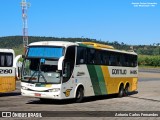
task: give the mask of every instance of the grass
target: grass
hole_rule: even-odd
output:
[[[21,45],[12,49],[15,51],[15,56],[24,54],[24,49],[23,45]]]

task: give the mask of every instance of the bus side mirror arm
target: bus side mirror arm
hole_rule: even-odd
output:
[[[22,58],[25,59],[25,55],[22,55]]]
[[[64,60],[64,56],[60,57],[60,59],[58,61],[58,70],[62,70],[63,66],[62,68],[63,64],[62,66]]]
[[[22,59],[22,55],[17,55],[14,60],[13,64],[13,68],[14,66],[16,69],[18,61],[21,57]]]

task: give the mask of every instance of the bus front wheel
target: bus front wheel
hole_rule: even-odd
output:
[[[79,103],[83,101],[84,95],[84,90],[81,86],[80,89],[79,87],[76,93],[76,102]]]

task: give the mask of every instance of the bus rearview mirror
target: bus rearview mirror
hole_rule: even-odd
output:
[[[63,66],[62,68],[63,64],[62,66],[64,60],[64,56],[60,57],[60,59],[58,61],[58,70],[62,70]]]

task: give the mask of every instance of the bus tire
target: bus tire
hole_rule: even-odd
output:
[[[128,96],[129,94],[129,84],[127,84],[124,90],[124,96]]]
[[[123,97],[124,95],[124,88],[123,84],[121,84],[119,89],[118,96],[119,97]]]
[[[83,101],[84,95],[84,89],[81,87],[77,89],[76,96],[76,101],[77,103],[81,103]]]

